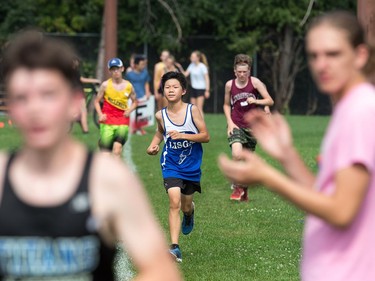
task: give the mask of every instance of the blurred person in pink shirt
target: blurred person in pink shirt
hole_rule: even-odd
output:
[[[289,127],[284,119],[279,115],[265,115],[261,112],[249,113],[247,119],[258,142],[265,151],[281,163],[285,170],[286,175],[269,165],[253,152],[242,151],[244,162],[234,162],[223,156],[219,160],[220,168],[229,179],[245,184],[260,183],[288,200],[306,212],[307,216],[304,234],[301,274],[302,281],[370,281],[375,280],[375,173],[375,132],[374,128],[375,114],[375,88],[368,81],[368,74],[372,74],[375,63],[375,51],[366,41],[363,29],[354,15],[341,11],[324,14],[313,20],[309,27],[306,39],[306,50],[311,72],[320,90],[331,97],[334,107],[332,117],[321,146],[321,160],[319,164],[319,172],[316,178],[306,167],[294,147]]]

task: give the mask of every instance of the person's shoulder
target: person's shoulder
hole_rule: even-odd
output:
[[[9,153],[5,153],[7,152],[0,151],[0,170],[1,168],[1,167],[5,166],[5,164],[7,160],[9,157]]]
[[[131,168],[126,165],[121,159],[108,153],[97,152],[94,155],[90,176],[90,192],[93,199],[93,210],[95,210],[95,214],[99,216],[107,216],[111,212],[112,212],[119,207],[118,203],[124,202],[126,200],[125,196],[130,192],[130,189],[140,187],[137,177],[134,173]]]
[[[158,69],[159,70],[164,68],[164,63],[160,61],[161,62],[156,63],[155,65],[155,69]]]
[[[94,154],[93,167],[93,174],[95,175],[95,179],[99,181],[110,181],[114,184],[118,183],[120,184],[123,177],[123,173],[127,172],[128,169],[126,165],[118,158],[109,153],[104,153],[98,152]]]
[[[354,108],[350,110],[354,112],[354,115],[355,113],[362,114],[366,112],[369,114],[374,114],[375,116],[375,88],[373,85],[369,84],[364,84],[355,88],[352,93],[349,93],[349,96],[347,100],[345,100],[345,96],[343,101],[347,106],[348,107],[352,107]]]
[[[127,77],[130,77],[134,75],[134,70],[130,69],[132,70],[130,70],[125,73],[125,77],[127,80]]]
[[[4,152],[0,151],[0,189],[4,178],[5,168],[7,162],[9,158],[9,153]]]
[[[128,79],[123,79],[122,84],[126,87],[133,87],[133,86],[131,82],[132,81],[126,80]]]
[[[192,104],[191,105],[191,110],[193,115],[200,114],[200,110],[199,109],[196,105]]]
[[[230,89],[231,88],[233,83],[233,79],[230,79],[232,80],[228,80],[225,84],[225,88],[227,89]]]
[[[101,85],[102,88],[106,88],[107,87],[110,80],[111,79],[106,79],[108,80],[103,81]]]
[[[162,118],[162,110],[160,110],[156,112],[155,115],[156,119],[161,120]]]
[[[259,78],[252,76],[250,76],[251,81],[253,85],[261,83],[263,84],[263,83]]]
[[[142,76],[147,78],[149,75],[149,73],[147,69],[145,67],[145,70],[144,68],[140,74]]]

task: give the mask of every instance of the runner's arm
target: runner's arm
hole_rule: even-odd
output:
[[[185,71],[184,70],[181,64],[177,62],[175,62],[175,66],[180,72],[184,74]]]
[[[147,100],[149,99],[151,95],[150,86],[149,82],[146,82],[145,85],[145,91]]]
[[[161,111],[158,111],[155,115],[157,122],[157,129],[155,134],[148,148],[147,149],[147,153],[150,155],[156,155],[159,151],[159,145],[163,140],[164,129],[162,125],[162,120]]]
[[[94,204],[97,203],[94,215],[100,219],[104,224],[107,223],[108,230],[111,229],[112,235],[122,242],[136,268],[138,273],[135,280],[175,281],[182,280],[176,265],[171,258],[168,249],[164,235],[153,214],[152,210],[140,181],[132,171],[124,166],[122,162],[108,155],[100,157],[108,159],[99,166],[100,170],[96,169],[103,179],[97,182],[97,191],[94,198]]]
[[[199,132],[198,134],[188,134],[182,133],[175,131],[171,131],[167,134],[173,139],[182,139],[191,141],[196,142],[204,143],[208,143],[210,139],[210,136],[207,129],[205,122],[201,113],[197,107],[193,105],[192,108],[192,115],[193,121]]]
[[[106,82],[103,82],[100,87],[98,92],[94,101],[95,110],[97,111],[99,118],[103,115],[101,108],[100,103],[102,100],[104,96],[104,94],[106,87]]]
[[[264,83],[259,80],[259,79],[255,77],[251,77],[251,81],[255,87],[262,97],[262,99],[256,99],[253,103],[258,105],[265,106],[271,106],[275,103],[274,102],[269,93]]]
[[[163,71],[158,66],[157,63],[154,67],[154,77],[153,81],[154,93],[155,97],[161,96],[160,95],[160,93],[158,92],[160,85],[162,74],[159,72]]]
[[[210,96],[210,80],[209,75],[207,72],[204,76],[206,85],[205,93],[205,97],[207,100]]]
[[[234,128],[238,128],[239,127],[235,125],[231,118],[231,112],[230,95],[230,91],[232,84],[232,80],[229,80],[225,85],[225,91],[223,108],[224,112],[227,122],[227,132],[228,136],[232,134]]]
[[[126,110],[125,110],[124,114],[126,117],[130,116],[131,112],[132,112],[137,108],[138,104],[136,97],[136,96],[133,86],[132,87],[131,92],[129,98],[130,96],[130,98],[132,102],[131,106]],[[129,81],[128,83],[130,83]]]

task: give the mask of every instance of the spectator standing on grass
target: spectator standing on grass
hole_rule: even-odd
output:
[[[232,159],[236,161],[241,161],[241,153],[243,149],[248,149],[255,152],[256,140],[248,126],[245,120],[245,114],[259,107],[260,106],[264,108],[266,112],[269,112],[269,106],[273,106],[273,101],[267,90],[265,84],[256,77],[251,76],[251,70],[252,60],[248,55],[242,54],[237,54],[234,60],[234,73],[236,78],[228,81],[225,86],[225,92],[223,109],[227,122],[227,132],[228,140],[232,153]],[[232,185],[233,191],[230,197],[231,200],[248,202],[248,187],[234,182]]]
[[[161,229],[157,224],[138,178],[118,159],[108,154],[90,152],[69,134],[68,129],[80,109],[80,98],[79,93],[80,83],[78,70],[73,67],[74,52],[61,41],[44,37],[40,33],[28,31],[14,38],[3,52],[1,62],[1,72],[7,95],[10,115],[20,133],[22,145],[15,153],[0,153],[0,280],[73,280],[114,281],[113,266],[116,241],[122,241],[138,270],[137,280],[168,280],[173,281],[181,279],[176,267],[170,258]]]
[[[80,113],[78,117],[80,123],[81,129],[84,134],[88,134],[89,130],[87,115],[86,98],[83,85],[81,85],[80,90],[82,95],[81,104],[81,109]],[[81,84],[98,84],[102,83],[98,79],[94,78],[90,78],[84,77],[80,75],[80,80]],[[77,58],[76,58],[73,63],[74,67],[79,71],[80,65],[79,59]]]
[[[150,98],[151,94],[150,89],[150,83],[149,85],[150,78],[149,74],[146,68],[147,62],[145,56],[141,55],[134,55],[134,61],[132,70],[126,73],[125,78],[127,80],[133,85],[136,96],[138,103],[145,100]],[[138,130],[143,136],[146,132],[142,128],[138,128],[136,124],[134,129],[132,133],[136,133]]]
[[[309,27],[306,37],[306,51],[311,72],[320,90],[330,96],[334,107],[331,120],[322,143],[319,170],[317,178],[306,167],[293,146],[290,130],[286,122],[280,115],[266,116],[259,112],[250,114],[247,118],[259,143],[266,152],[281,163],[287,174],[282,173],[268,164],[258,156],[249,152],[242,152],[243,162],[233,162],[224,157],[220,157],[220,168],[232,180],[243,183],[260,183],[277,193],[308,213],[305,224],[301,270],[302,281],[375,281],[375,248],[374,244],[375,230],[375,134],[374,130],[375,110],[375,87],[369,83],[368,76],[374,75],[375,61],[375,48],[366,42],[364,30],[355,16],[347,12],[332,12],[320,16],[313,20]]]
[[[198,51],[194,51],[191,53],[190,60],[191,62],[187,69],[184,73],[186,77],[190,76],[191,86],[192,88],[190,94],[190,103],[195,104],[203,115],[204,101],[210,97],[210,82],[208,68],[208,62],[206,56],[202,52]]]

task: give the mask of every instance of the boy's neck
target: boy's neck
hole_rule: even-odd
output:
[[[183,107],[184,103],[181,98],[181,100],[180,100],[176,102],[168,102],[167,108],[169,111],[173,111],[174,112],[178,111]]]
[[[246,86],[248,84],[250,77],[248,77],[244,82],[240,81],[237,77],[235,80],[235,83],[238,85],[242,86]]]
[[[73,139],[67,136],[67,137],[60,141],[59,143],[48,149],[40,150],[33,149],[26,146],[21,151],[21,155],[29,167],[36,172],[57,171],[55,170],[61,169],[68,164],[73,154],[76,150],[81,145],[76,143]]]
[[[118,78],[111,78],[113,79],[111,80],[117,84],[121,84],[123,79],[122,77]]]

